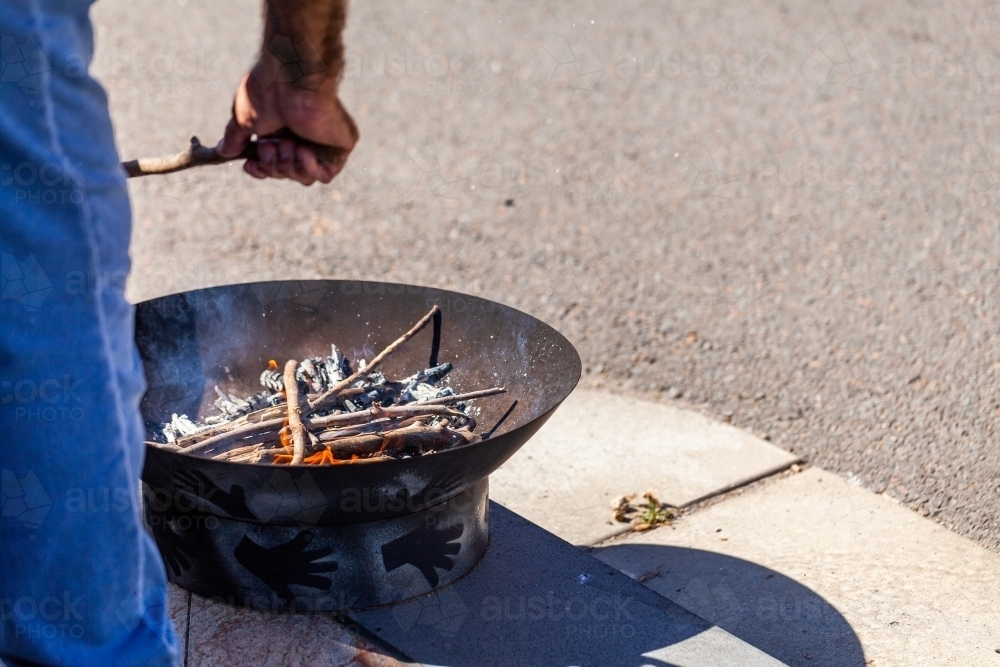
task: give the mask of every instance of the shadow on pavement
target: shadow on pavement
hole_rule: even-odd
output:
[[[462,579],[422,596],[388,607],[351,613],[351,619],[419,663],[455,667],[487,667],[573,665],[580,667],[659,667],[730,664],[751,667],[774,664],[766,656],[694,614],[498,504],[490,502],[491,540],[489,550],[479,565]],[[837,667],[853,667],[853,663],[845,662]]]
[[[864,653],[856,634],[843,616],[828,602],[807,587],[784,575],[754,563],[714,552],[663,545],[623,544],[596,548],[589,552],[600,560],[636,577],[648,577],[645,585],[735,636],[793,667],[865,667]]]

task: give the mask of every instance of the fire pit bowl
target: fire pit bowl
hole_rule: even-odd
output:
[[[137,305],[136,339],[149,387],[140,409],[149,428],[167,421],[176,413],[196,419],[212,412],[216,386],[229,394],[248,395],[257,391],[258,377],[269,361],[328,353],[333,342],[353,360],[371,358],[436,304],[441,308],[440,337],[429,326],[383,362],[387,376],[404,377],[436,358],[455,364],[448,381],[457,392],[504,385],[508,393],[475,400],[480,433],[510,414],[490,439],[415,457],[336,465],[264,465],[213,460],[147,445],[143,481],[144,517],[163,555],[171,581],[202,595],[256,608],[319,611],[365,608],[395,602],[431,591],[462,576],[478,563],[488,546],[487,478],[537,431],[578,382],[582,364],[572,345],[553,328],[522,312],[491,301],[448,291],[398,284],[321,280],[268,282],[215,287],[158,298]]]

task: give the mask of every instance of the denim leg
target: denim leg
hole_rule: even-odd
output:
[[[138,406],[145,386],[133,339],[133,309],[124,299],[131,214],[103,89],[86,74],[93,47],[86,0],[1,0],[0,5],[0,259],[0,615],[0,659],[10,664],[169,665],[178,663],[178,642],[166,611],[165,572],[155,545],[142,527],[137,498],[143,456],[142,427]]]

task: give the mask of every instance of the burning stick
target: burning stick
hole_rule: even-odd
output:
[[[284,370],[284,386],[287,402],[287,414],[289,426],[292,436],[294,452],[291,461],[293,465],[301,464],[305,454],[306,431],[302,423],[303,410],[300,399],[296,374],[298,364],[297,360],[289,360],[286,364]]]
[[[265,444],[254,444],[237,448],[212,456],[214,460],[233,460],[257,452],[266,452],[271,451],[276,452],[283,451],[285,447]]]
[[[368,410],[322,417],[315,417],[308,420],[307,425],[312,428],[326,428],[332,426],[341,426],[366,423],[378,419],[407,418],[417,416],[434,416],[460,418],[475,424],[475,420],[464,413],[442,405],[405,404],[396,406],[382,407],[376,405]]]
[[[381,456],[395,454],[409,447],[424,449],[446,448],[482,441],[481,437],[471,431],[469,427],[454,429],[442,425],[427,425],[424,418],[417,417],[398,421],[373,422],[350,428],[323,431],[318,438],[310,433],[313,438],[313,454],[303,460],[304,463],[333,465],[364,460],[359,457]],[[216,460],[257,462],[265,455],[274,454],[274,463],[291,463],[292,455],[287,454],[287,448],[270,444],[256,444],[227,451],[211,457]]]
[[[421,449],[441,449],[466,444],[470,441],[463,432],[451,429],[443,425],[430,426],[418,423],[407,426],[388,430],[383,433],[369,433],[336,438],[327,442],[321,434],[320,438],[335,456],[333,460],[344,460],[353,457],[365,457],[382,454],[394,454],[399,453],[410,447]],[[281,463],[289,456],[280,454],[275,459],[275,463]]]
[[[262,424],[275,419],[282,418],[287,414],[284,404],[261,409],[229,422],[202,430],[195,434],[179,438],[172,443],[153,443],[157,444],[167,444],[184,449],[202,443],[208,438],[229,432],[237,428],[248,425]],[[365,393],[369,390],[360,386],[343,390],[338,397],[355,397]],[[462,395],[468,398],[475,398],[474,396]]]
[[[458,418],[475,426],[475,420],[461,412],[442,405],[411,404],[386,407],[374,406],[368,410],[306,419],[303,424],[307,432],[318,431],[322,440],[323,431],[335,427],[355,426],[370,423],[377,419],[401,419],[419,416],[432,416]],[[264,443],[278,438],[279,432],[284,425],[284,418],[277,418],[255,424],[246,424],[236,429],[208,438],[182,450],[188,454],[208,452],[233,443],[244,445]],[[494,393],[505,391],[501,388]]]
[[[280,417],[257,423],[245,424],[237,428],[209,437],[183,449],[183,453],[190,454],[205,452],[219,447],[246,439],[264,437],[269,440],[276,437],[285,420]]]
[[[497,387],[488,389],[470,392],[415,402],[413,405],[419,406],[440,405],[448,405],[478,398],[491,396],[499,394],[506,393],[506,388],[502,387]]]
[[[152,441],[146,441],[145,444],[170,451],[181,451],[182,447],[179,446],[175,443],[164,443]]]
[[[433,318],[436,313],[440,311],[439,306],[434,305],[429,312],[408,331],[388,346],[368,363],[364,369],[360,369],[335,385],[311,402],[310,407],[312,411],[319,411],[326,407],[342,391],[358,380],[374,371],[384,359],[423,329]]]

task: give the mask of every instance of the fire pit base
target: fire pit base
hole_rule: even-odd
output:
[[[179,511],[177,502],[161,508],[149,494],[144,509],[146,523],[155,538],[166,563],[170,581],[197,594],[231,604],[271,611],[322,612],[365,609],[394,603],[425,594],[453,582],[472,570],[485,554],[488,546],[488,478],[484,478],[453,498],[419,511],[381,520],[349,524],[283,526],[235,519],[198,511]]]

